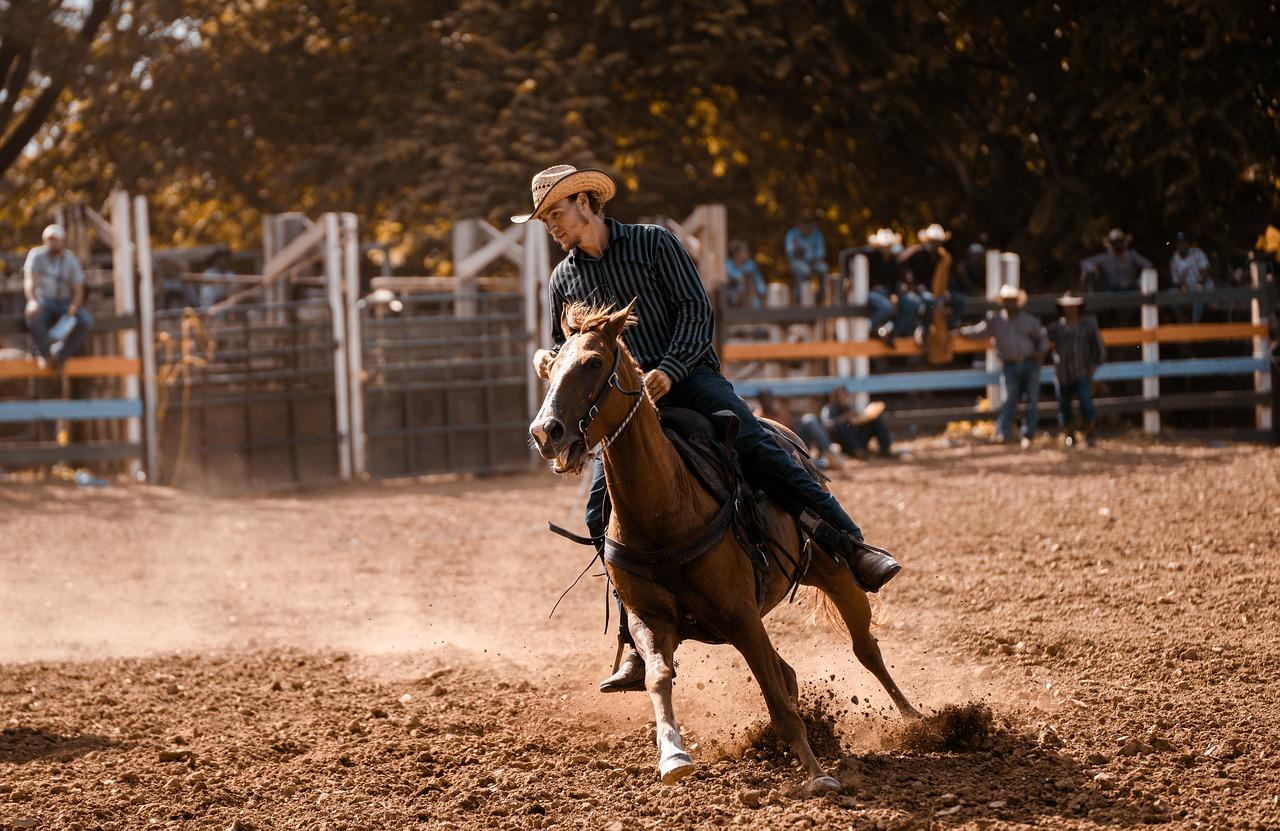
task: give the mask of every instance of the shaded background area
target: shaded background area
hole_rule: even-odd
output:
[[[0,249],[28,245],[57,201],[101,202],[114,186],[149,195],[158,242],[255,244],[263,211],[350,209],[409,271],[448,271],[446,233],[451,219],[475,215],[503,218],[524,205],[530,173],[555,161],[602,166],[621,180],[618,215],[679,214],[704,201],[729,205],[731,233],[759,246],[766,269],[779,253],[782,233],[800,211],[818,211],[832,251],[858,241],[879,224],[912,231],[935,220],[955,229],[958,239],[1021,252],[1028,286],[1060,284],[1113,224],[1133,230],[1137,249],[1162,261],[1162,245],[1181,229],[1200,239],[1222,267],[1250,245],[1280,206],[1280,69],[1276,60],[1280,15],[1275,2],[1031,3],[688,2],[594,3],[567,14],[547,0],[311,3],[186,0],[81,0],[5,6],[0,34],[0,73],[7,89],[0,110],[0,160],[6,197],[0,205]]]

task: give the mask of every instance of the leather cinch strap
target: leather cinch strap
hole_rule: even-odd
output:
[[[645,550],[617,542],[606,537],[604,543],[604,555],[607,563],[641,577],[662,583],[666,574],[695,560],[712,549],[723,537],[730,526],[734,515],[735,500],[727,500],[709,523],[684,540],[657,550]]]

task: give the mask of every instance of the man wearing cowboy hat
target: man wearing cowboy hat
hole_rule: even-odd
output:
[[[847,298],[852,287],[854,262],[857,255],[866,256],[868,263],[869,286],[879,286],[892,288],[898,284],[901,270],[897,260],[897,255],[901,250],[902,236],[888,227],[879,229],[868,237],[866,245],[847,248],[840,252],[838,261],[842,286],[842,297]]]
[[[1005,284],[1000,290],[998,297],[1002,307],[999,311],[989,311],[982,322],[958,329],[957,334],[972,338],[989,337],[994,340],[996,352],[1002,363],[1006,389],[1006,397],[999,416],[997,430],[999,440],[1006,443],[1012,440],[1013,424],[1019,402],[1025,396],[1027,403],[1022,445],[1026,449],[1034,438],[1038,422],[1038,407],[1041,366],[1048,347],[1044,330],[1039,320],[1024,309],[1027,298],[1026,291]]]
[[[86,275],[77,256],[65,248],[66,233],[60,225],[51,224],[42,233],[43,244],[30,250],[23,269],[23,285],[26,301],[25,315],[27,326],[32,335],[41,363],[47,362],[57,366],[75,353],[86,338],[92,325],[92,317],[84,307]],[[65,317],[75,321],[71,329],[54,344],[50,344],[50,328]]]
[[[559,165],[540,172],[532,181],[534,211],[511,219],[520,223],[539,218],[567,255],[555,268],[549,283],[553,347],[535,352],[534,365],[539,375],[545,379],[566,336],[561,327],[561,310],[572,301],[622,308],[635,299],[636,325],[625,329],[622,339],[645,373],[644,387],[653,402],[695,410],[706,415],[728,409],[738,416],[741,426],[735,447],[749,482],[787,507],[810,510],[841,535],[845,556],[863,587],[875,592],[901,569],[892,558],[860,548],[861,532],[832,495],[825,491],[800,464],[771,438],[722,374],[712,343],[713,311],[693,261],[670,230],[654,225],[628,225],[604,216],[603,207],[617,192],[613,181],[605,172]],[[585,519],[592,537],[604,538],[609,508],[602,463],[597,461]],[[613,675],[600,686],[606,692],[642,689],[644,676],[643,662],[633,645]],[[621,642],[631,641],[624,619],[619,636]]]
[[[1097,416],[1092,397],[1092,377],[1105,358],[1105,348],[1096,322],[1092,316],[1081,316],[1084,299],[1068,291],[1056,301],[1062,316],[1048,327],[1047,336],[1053,350],[1059,409],[1058,420],[1064,435],[1064,442],[1070,447],[1075,441],[1075,424],[1072,414],[1072,399],[1078,399],[1087,443],[1091,448],[1096,442],[1094,431]]]
[[[1104,240],[1104,251],[1082,260],[1080,264],[1082,287],[1086,290],[1096,290],[1099,279],[1102,284],[1100,288],[1108,292],[1137,291],[1141,272],[1145,269],[1154,267],[1152,262],[1136,251],[1129,248],[1130,236],[1120,228],[1113,228]]]

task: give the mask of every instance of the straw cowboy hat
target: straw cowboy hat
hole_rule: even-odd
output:
[[[918,238],[923,242],[943,242],[951,238],[950,232],[944,230],[942,226],[938,223],[934,223],[918,232]]]
[[[556,165],[540,172],[533,177],[531,186],[534,208],[532,213],[510,217],[513,223],[522,224],[539,217],[542,211],[563,199],[581,192],[591,192],[597,195],[602,205],[608,202],[616,193],[616,186],[609,174],[597,169],[578,169],[569,165]]]
[[[42,239],[46,240],[52,238],[62,240],[66,240],[66,233],[63,227],[57,224],[50,224],[42,231]]]
[[[999,289],[998,298],[1001,302],[1012,299],[1017,301],[1019,309],[1026,304],[1028,296],[1025,290],[1009,285],[1004,285]]]
[[[868,237],[868,243],[873,246],[884,248],[888,248],[900,244],[902,240],[901,235],[889,228],[881,228]]]
[[[1078,307],[1084,305],[1084,298],[1069,291],[1056,299],[1056,304],[1061,307],[1071,306]]]
[[[884,402],[880,401],[872,401],[867,406],[857,417],[853,419],[853,424],[858,425],[862,425],[870,423],[880,416],[885,412],[886,406]]]

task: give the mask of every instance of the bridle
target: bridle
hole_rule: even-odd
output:
[[[622,422],[607,436],[600,440],[599,445],[602,451],[615,441],[633,418],[645,397],[645,389],[642,382],[639,390],[625,390],[620,384],[618,373],[622,361],[621,344],[615,348],[613,368],[606,381],[593,398],[587,412],[578,422],[578,427],[585,443],[588,439],[588,431],[600,412],[611,389],[615,389],[621,394],[633,398],[634,402]],[[594,446],[588,446],[588,452],[594,451]]]

